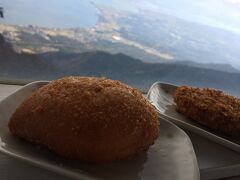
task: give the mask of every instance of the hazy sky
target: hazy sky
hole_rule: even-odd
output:
[[[240,0],[42,0],[38,1],[34,0],[0,0],[0,6],[5,7],[5,20],[0,20],[2,22],[16,24],[22,24],[26,25],[29,24],[52,27],[81,27],[94,25],[97,21],[97,9],[90,3],[93,2],[110,6],[118,9],[135,12],[143,9],[172,15],[191,21],[222,28],[240,33]]]
[[[146,9],[151,10],[157,12],[166,13],[172,15],[191,21],[200,23],[233,31],[240,33],[240,0],[151,0],[147,1],[143,0],[134,1],[136,0],[131,0],[135,7],[137,7],[140,9]]]

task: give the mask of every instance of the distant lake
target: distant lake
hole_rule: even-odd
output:
[[[0,23],[14,24],[21,25],[32,25],[45,27],[58,28],[83,27],[87,27],[94,26],[98,19],[98,9],[92,4],[90,0],[42,0],[38,1],[34,0],[2,0],[0,3],[0,7],[4,7],[5,19],[0,19]]]
[[[137,10],[126,1],[116,0],[42,0],[38,1],[34,0],[0,0],[0,7],[4,8],[5,15],[5,19],[0,19],[0,23],[12,24],[17,25],[31,25],[44,27],[57,28],[64,28],[85,27],[89,27],[93,26],[97,23],[99,10],[95,7],[94,3],[107,7],[120,10],[136,12]]]

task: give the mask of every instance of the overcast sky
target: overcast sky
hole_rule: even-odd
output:
[[[240,33],[240,0],[42,0],[38,1],[34,0],[0,0],[0,6],[5,7],[5,20],[1,20],[1,22],[16,24],[22,24],[26,25],[29,24],[51,27],[81,27],[94,25],[97,21],[97,9],[90,3],[93,2],[113,7],[119,9],[135,12],[142,9],[165,13],[179,17],[190,21],[209,25]]]
[[[194,22],[200,23],[233,31],[240,33],[240,0],[151,0],[145,1],[147,0],[142,0],[134,1],[136,0],[131,0],[132,4],[140,9],[146,9],[158,12],[165,13],[172,15]]]

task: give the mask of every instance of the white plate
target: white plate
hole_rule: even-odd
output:
[[[147,96],[150,101],[157,109],[159,111],[160,117],[164,117],[165,119],[169,120],[174,123],[183,128],[194,132],[211,140],[221,144],[238,152],[240,152],[240,138],[236,138],[229,136],[220,133],[210,129],[195,122],[181,114],[176,111],[176,105],[173,99],[173,95],[177,87],[175,85],[158,82],[157,82],[152,85],[152,86],[149,91]]]
[[[7,127],[7,121],[18,105],[29,95],[35,90],[49,82],[34,82],[18,90],[0,103],[0,151],[15,158],[26,161],[34,165],[65,175],[69,177],[85,179],[140,179],[183,180],[199,180],[199,171],[194,151],[189,137],[180,129],[173,124],[165,120],[161,120],[161,134],[154,145],[149,150],[147,153],[134,159],[126,161],[97,165],[71,161],[60,157],[49,151],[41,148],[19,139],[11,135]]]

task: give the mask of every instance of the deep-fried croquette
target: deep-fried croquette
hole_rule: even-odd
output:
[[[210,128],[211,128],[229,135],[240,135],[240,100],[232,96],[226,94],[221,91],[213,89],[206,88],[200,89],[202,88],[197,88],[185,86],[177,88],[174,96],[174,100],[177,105],[177,111],[185,115],[195,121]]]
[[[30,142],[43,145],[60,155],[68,158],[90,162],[105,162],[130,158],[135,155],[145,151],[152,145],[159,134],[159,122],[157,113],[154,108],[142,95],[139,91],[128,86],[120,82],[103,78],[83,77],[68,77],[53,81],[39,89],[26,99],[16,110],[10,119],[8,126],[12,133]]]

